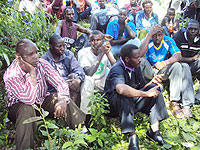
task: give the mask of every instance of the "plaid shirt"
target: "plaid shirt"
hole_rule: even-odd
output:
[[[57,92],[58,92],[58,96],[64,96],[68,98],[69,98],[69,89],[68,85],[65,81],[54,69],[46,60],[40,59],[38,65],[34,68],[36,73],[37,83],[34,87],[30,74],[23,71],[18,64],[16,58],[8,68],[4,74],[4,79],[5,87],[8,98],[7,104],[9,108],[10,107],[14,104],[20,102],[30,105],[35,104],[41,104],[47,95],[51,94],[47,91],[47,81],[56,88]]]

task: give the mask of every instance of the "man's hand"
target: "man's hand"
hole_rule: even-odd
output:
[[[131,14],[136,15],[136,7],[131,7],[129,11],[130,11]]]
[[[124,21],[126,25],[130,20],[129,18],[126,18],[127,19]]]
[[[160,85],[161,81],[162,83],[162,78],[164,75],[165,74],[161,74],[154,76],[154,78],[149,82],[152,83],[153,83],[157,85]]]
[[[111,49],[111,45],[110,42],[106,42],[100,47],[102,48],[100,48],[102,53],[104,54],[108,54],[109,53]]]
[[[158,62],[152,67],[157,69],[160,70],[161,70],[167,66],[167,65],[166,61],[160,61],[162,62]]]
[[[55,106],[54,109],[54,118],[57,118],[58,119],[62,117],[65,117],[66,113],[66,111],[67,103],[65,99],[58,99],[58,101]]]
[[[81,80],[79,78],[78,79],[71,79],[71,81],[69,82],[69,87],[70,87],[70,89],[72,89],[73,91],[78,92],[80,91],[80,84],[81,84]],[[70,80],[70,79],[69,80]]]
[[[198,60],[200,58],[200,54],[198,54],[192,57],[193,62],[194,61]]]
[[[156,86],[150,89],[146,92],[147,96],[147,97],[151,97],[156,98],[158,96],[159,92],[157,89],[160,87],[158,86]]]
[[[21,56],[17,56],[17,61],[22,70],[26,73],[30,73],[34,71],[34,67],[30,64],[29,63],[24,61]]]
[[[113,40],[113,37],[111,35],[105,34],[104,37],[105,40],[111,42],[109,41]]]
[[[162,33],[163,29],[160,25],[156,24],[158,25],[153,25],[150,29],[149,33],[147,34],[150,34],[152,36],[158,32],[161,31]]]

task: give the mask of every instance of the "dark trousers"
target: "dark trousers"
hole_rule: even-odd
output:
[[[111,113],[110,115],[114,117],[119,116],[121,119],[121,132],[125,134],[126,133],[134,132],[135,131],[134,118],[135,113],[140,112],[147,114],[149,117],[151,125],[152,124],[156,123],[157,121],[161,121],[169,117],[167,111],[163,97],[160,91],[159,94],[157,98],[137,97],[131,98],[120,95],[118,93],[114,92],[111,96],[107,97],[109,98],[110,108]],[[155,85],[152,84],[145,88],[144,88],[140,90],[147,91]]]
[[[74,18],[74,22],[76,22],[80,20],[85,19],[88,17],[89,17],[89,16],[91,13],[92,7],[85,8],[85,10],[83,12],[79,13],[77,11],[76,5],[73,5],[72,7],[74,10],[74,16],[75,14]]]
[[[37,127],[36,122],[25,124],[22,123],[27,119],[31,117],[35,117],[37,112],[35,110],[31,105],[28,105],[20,102],[15,104],[9,108],[8,117],[15,125],[16,131],[15,140],[16,146],[16,150],[24,150],[28,148],[34,148],[34,137]],[[80,123],[83,123],[85,119],[85,114],[81,111],[78,108],[72,101],[67,106],[65,121],[70,128],[73,128]],[[50,113],[49,114],[48,117],[53,119],[54,115],[54,109],[55,105],[57,102],[57,94],[51,94],[50,96],[46,97],[43,103],[42,104],[42,108]]]

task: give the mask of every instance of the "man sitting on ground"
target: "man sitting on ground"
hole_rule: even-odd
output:
[[[77,36],[77,31],[88,34],[89,36],[90,32],[88,29],[87,29],[83,27],[78,24],[73,22],[74,16],[74,10],[71,8],[73,7],[67,6],[65,10],[64,9],[65,20],[62,20],[58,21],[57,26],[55,30],[55,33],[60,35],[60,36],[64,38],[65,45],[67,49],[71,49],[72,46],[73,48],[76,44]]]
[[[89,114],[88,110],[89,110],[88,104],[90,100],[87,98],[93,94],[90,92],[96,89],[100,91],[103,91],[104,85],[105,85],[106,75],[108,71],[108,67],[111,68],[111,67],[115,62],[115,60],[111,52],[110,53],[111,46],[109,42],[104,43],[105,37],[103,33],[97,30],[95,30],[91,32],[90,37],[90,41],[91,47],[89,47],[82,49],[78,52],[78,60],[83,68],[86,74],[84,83],[82,84],[81,91],[81,100],[80,109],[87,114],[88,114]],[[105,38],[109,41],[111,39]],[[90,116],[88,115],[85,117]]]
[[[135,133],[134,122],[134,115],[138,112],[142,112],[148,115],[150,119],[151,124],[151,128],[147,132],[147,137],[151,140],[158,143],[160,145],[167,145],[168,147],[172,147],[171,144],[167,143],[162,137],[159,131],[159,122],[169,117],[166,108],[162,93],[158,90],[159,86],[154,85],[159,84],[162,80],[160,75],[155,77],[147,84],[141,72],[140,65],[141,60],[140,59],[140,51],[137,46],[130,44],[125,44],[121,49],[121,55],[120,59],[111,69],[106,80],[104,91],[107,98],[108,98],[110,106],[111,116],[114,117],[120,116],[121,120],[121,133],[129,135],[129,150],[139,150],[138,142],[138,138]]]
[[[141,65],[141,69],[143,74],[145,78],[151,80],[155,75],[160,74],[164,74],[163,79],[164,80],[168,80],[169,78],[169,86],[171,106],[173,110],[173,114],[178,118],[187,117],[187,118],[192,117],[192,112],[191,114],[190,107],[193,105],[194,101],[194,97],[193,84],[190,71],[186,72],[182,70],[187,69],[185,68],[182,69],[181,63],[180,65],[179,61],[181,60],[181,53],[173,39],[169,37],[164,35],[164,31],[160,25],[156,25],[151,28],[151,30],[157,30],[157,32],[152,34],[151,32],[148,33],[146,37],[144,42],[142,43],[143,47],[142,49],[141,47],[141,52],[144,57],[145,54],[145,58],[142,59]],[[181,102],[183,109],[181,109],[178,102]]]
[[[56,34],[55,34],[51,36],[49,40],[49,50],[41,57],[46,60],[52,65],[54,69],[58,71],[61,77],[62,75],[63,79],[67,80],[69,85],[70,95],[73,101],[76,102],[78,94],[79,94],[81,84],[84,80],[85,74],[83,70],[80,66],[78,62],[74,56],[74,54],[70,51],[64,48],[64,41],[60,35]],[[53,88],[50,84],[48,90],[50,93],[55,92],[55,88]]]
[[[35,44],[31,41],[27,39],[22,39],[17,43],[16,48],[16,58],[8,68],[4,75],[4,79],[5,87],[8,99],[7,103],[9,108],[8,117],[11,121],[15,123],[16,131],[16,137],[15,141],[17,150],[24,150],[30,148],[34,149],[34,137],[36,129],[36,122],[25,124],[22,123],[27,119],[36,116],[36,112],[32,105],[34,104],[40,106],[45,110],[49,112],[49,117],[58,119],[64,117],[67,124],[70,128],[74,128],[76,124],[77,125],[85,120],[85,116],[83,112],[79,110],[77,106],[70,100],[69,93],[69,88],[67,84],[63,78],[54,69],[46,60],[39,58],[38,50]],[[50,94],[47,90],[47,81],[57,90],[57,93]],[[69,109],[72,105],[73,107]]]
[[[104,33],[105,33],[107,25],[107,24],[111,18],[113,16],[117,16],[119,12],[117,12],[119,11],[110,4],[105,4],[106,1],[104,0],[97,0],[97,4],[96,2],[93,6],[92,4],[91,18],[90,29],[93,30],[99,30],[103,32]]]
[[[53,16],[56,15],[58,19],[59,18],[62,18],[63,17],[63,13],[65,8],[65,6],[63,6],[63,0],[46,0],[44,1],[45,5],[46,9],[47,7],[47,12]]]
[[[199,36],[200,26],[199,22],[196,20],[190,20],[187,25],[187,26],[186,30],[185,28],[180,29],[173,37],[177,45],[181,51],[182,57],[181,61],[183,62],[182,65],[186,65],[188,64],[192,73],[193,76],[197,77],[198,80],[200,80],[200,57],[199,53],[200,47],[200,40]],[[196,100],[199,104],[200,100],[200,88],[199,88],[195,97]],[[187,73],[190,70],[186,70]]]
[[[119,11],[118,19],[112,21],[108,23],[107,30],[106,29],[106,34],[110,35],[113,37],[115,37],[111,41],[112,48],[111,51],[113,54],[114,55],[119,55],[120,53],[120,48],[121,48],[123,44],[128,43],[126,42],[139,46],[140,44],[139,38],[138,40],[136,37],[136,29],[134,23],[130,22],[130,21],[128,18],[128,9],[126,8],[121,8]]]

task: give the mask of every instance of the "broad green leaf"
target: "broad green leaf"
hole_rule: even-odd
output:
[[[47,132],[43,130],[40,130],[40,132],[41,132],[43,136],[48,136]]]
[[[193,125],[193,130],[196,131],[200,128],[200,122],[195,122]]]
[[[27,119],[22,123],[24,124],[31,123],[42,119],[40,116],[35,116],[37,117],[32,117]]]
[[[86,136],[86,138],[88,141],[90,143],[96,140],[96,137],[92,135],[88,135],[90,136]]]
[[[189,133],[181,132],[183,136],[186,141],[191,141],[196,142],[196,139],[192,137]]]
[[[73,145],[74,144],[70,141],[69,141],[67,142],[66,142],[63,144],[62,149],[64,149],[68,147]]]
[[[103,143],[101,139],[98,139],[98,144],[102,147],[103,147]]]
[[[90,131],[92,135],[96,135],[97,134],[97,130],[93,128],[89,128],[89,132]]]
[[[47,123],[48,128],[53,129],[59,129],[59,127],[52,123],[48,122]]]
[[[75,144],[79,144],[87,146],[87,143],[83,140],[75,140],[74,144],[77,145]]]

